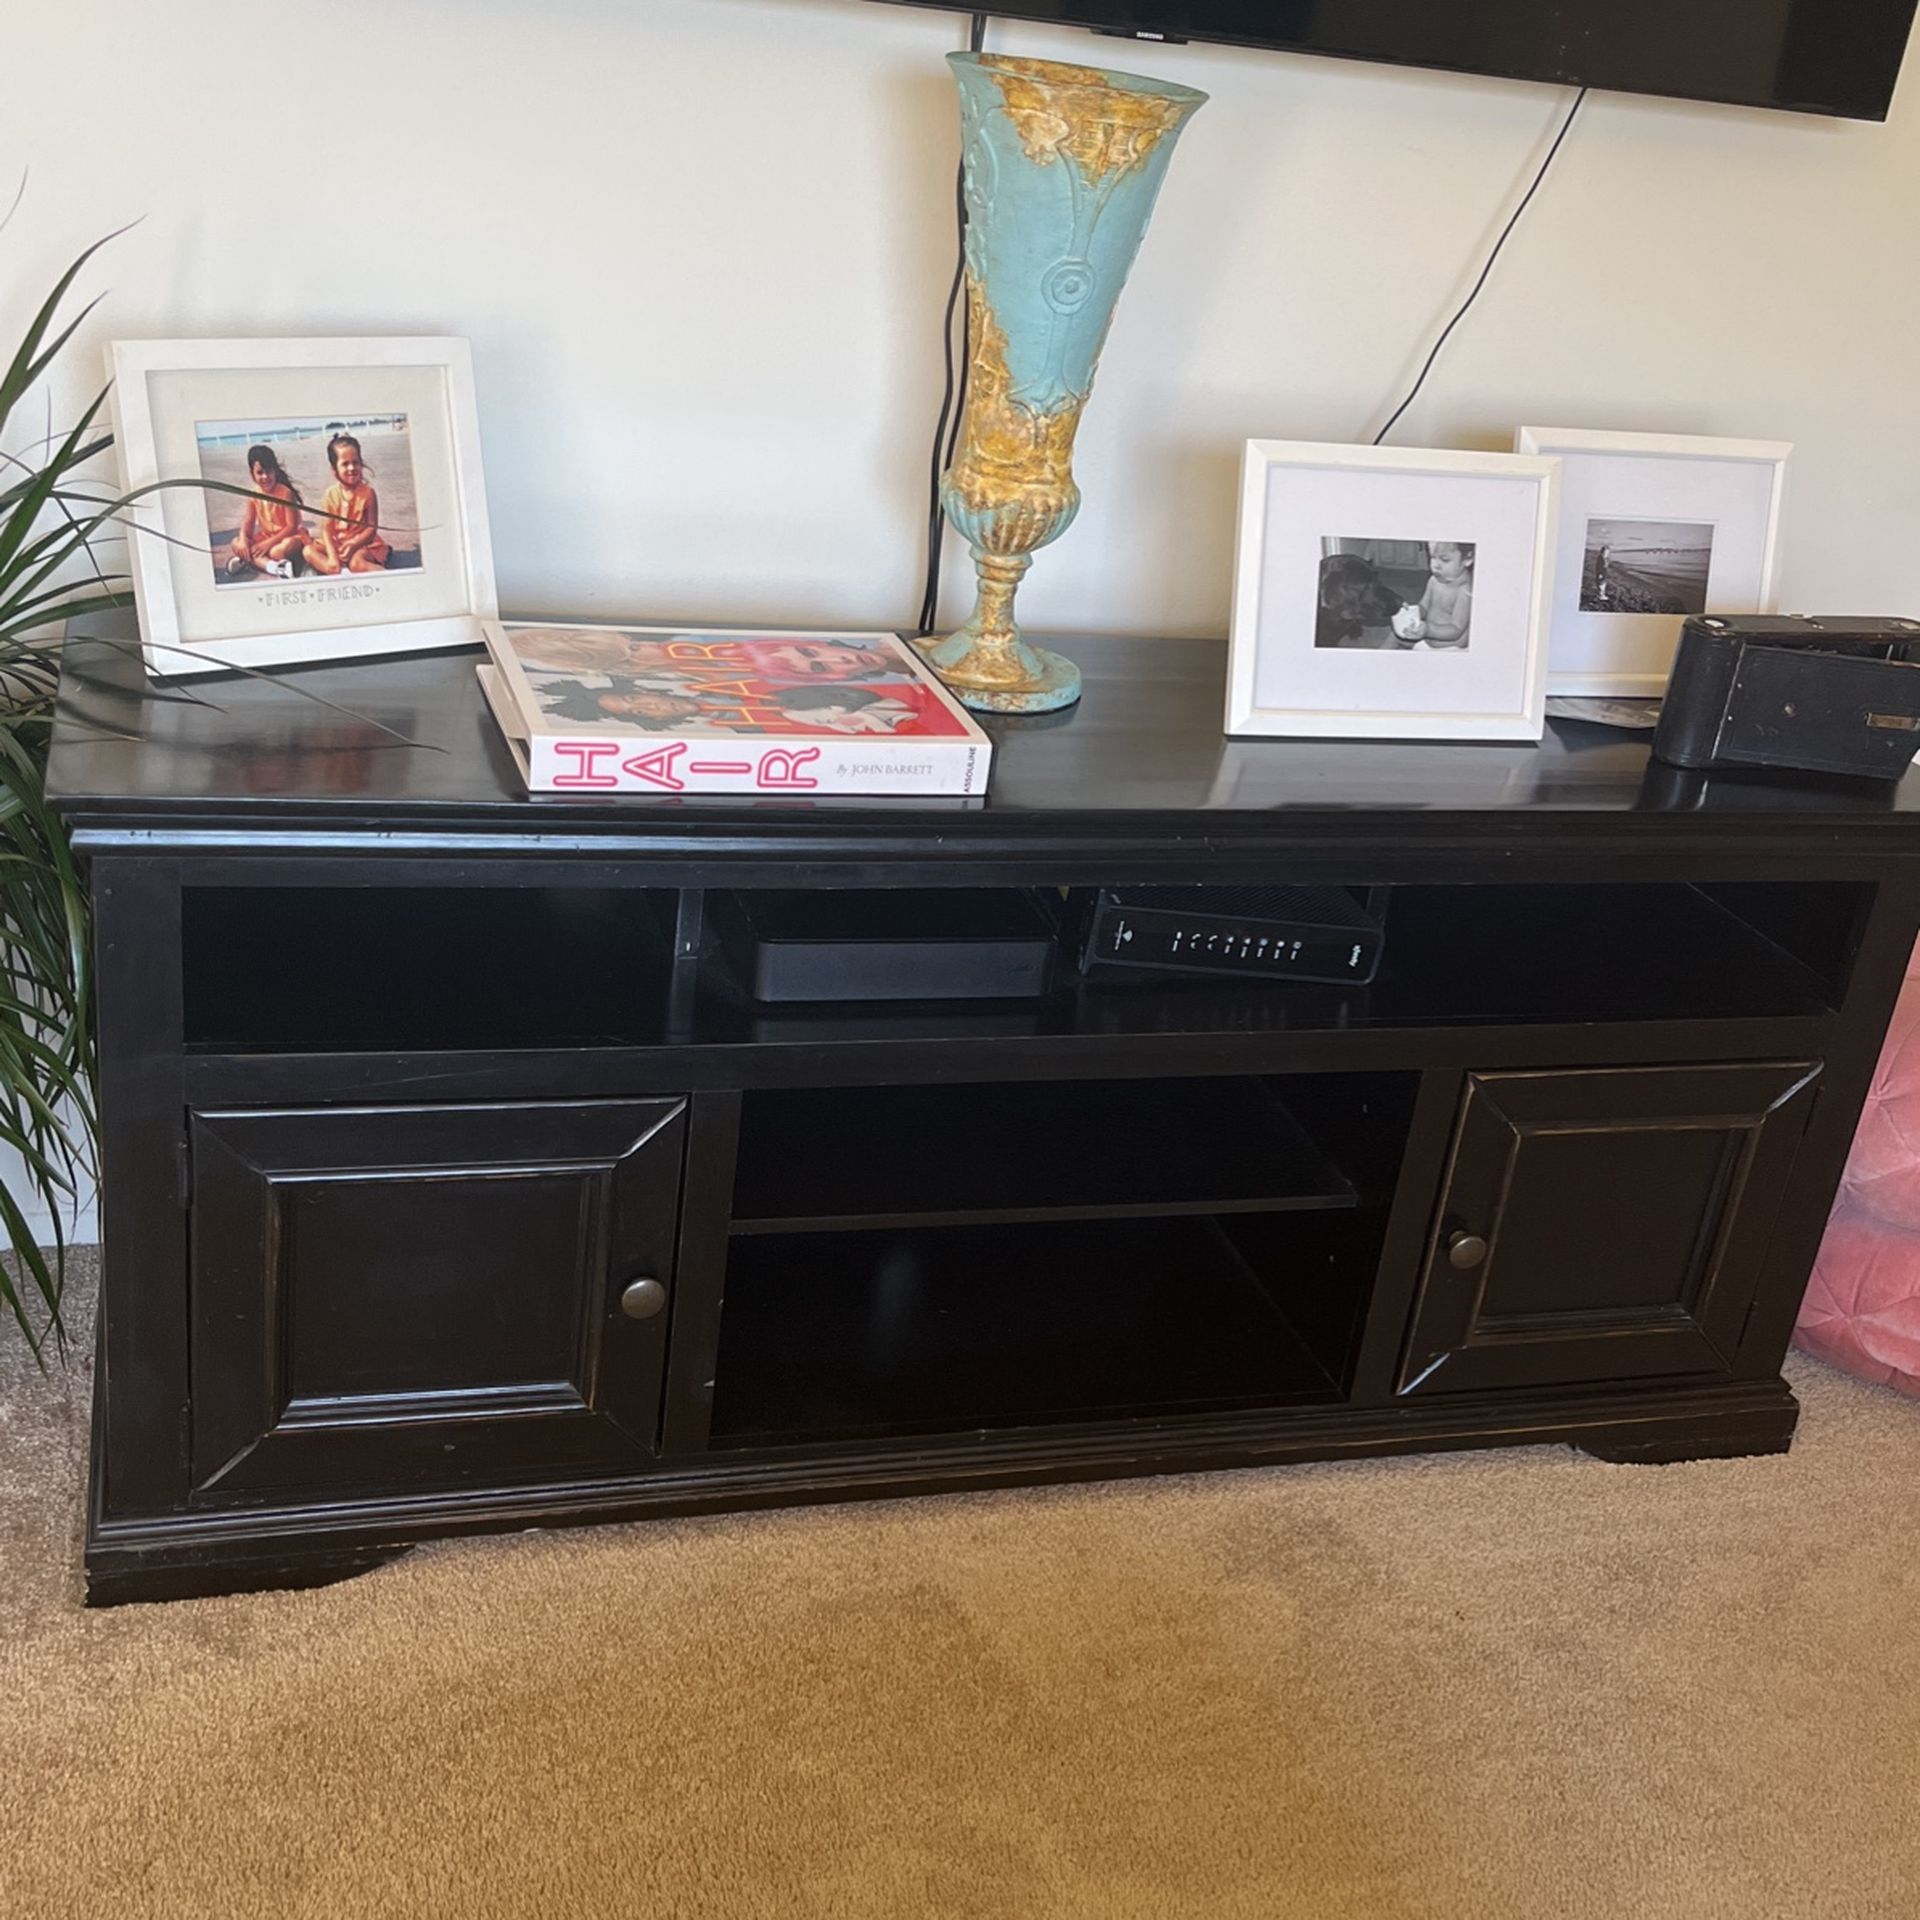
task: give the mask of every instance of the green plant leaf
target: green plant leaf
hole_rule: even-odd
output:
[[[177,487],[264,500],[254,489],[193,479],[164,479],[131,491],[95,486],[86,470],[113,442],[99,423],[107,395],[102,391],[71,426],[20,452],[0,452],[0,839],[0,1140],[18,1156],[18,1174],[0,1185],[0,1228],[13,1265],[0,1264],[0,1303],[44,1366],[48,1347],[66,1352],[60,1307],[66,1255],[62,1212],[95,1173],[96,1071],[89,900],[61,818],[46,800],[45,779],[62,655],[41,636],[60,622],[128,604],[128,574],[102,565],[100,552],[129,530],[203,553],[206,549],[136,517],[140,504]],[[25,395],[74,339],[94,305],[63,321],[62,308],[88,261],[116,235],[109,234],[79,254],[32,317],[0,376],[0,434]],[[397,749],[425,744],[281,675],[201,654],[212,665],[289,688],[314,704],[385,734]],[[218,701],[184,687],[143,686],[144,700],[218,708]],[[84,662],[74,663],[63,727],[88,727],[80,702],[88,682]],[[38,1209],[52,1221],[50,1248],[38,1244],[29,1211]],[[108,636],[90,636],[97,645],[138,655],[138,648]]]
[[[49,1346],[65,1351],[60,1307],[66,1259],[61,1216],[92,1167],[94,1117],[88,900],[61,822],[45,799],[44,781],[58,656],[31,637],[33,630],[117,600],[91,549],[104,504],[92,501],[76,512],[71,496],[85,466],[111,444],[97,428],[103,394],[61,435],[49,436],[32,462],[9,458],[10,479],[0,494],[0,957],[0,1139],[14,1152],[17,1171],[0,1189],[0,1227],[13,1258],[0,1268],[0,1302],[43,1365]],[[104,240],[82,252],[33,318],[0,379],[0,432],[25,394],[73,338],[92,306],[62,326],[56,317],[76,278]],[[23,1202],[30,1196],[51,1223],[51,1252],[43,1248]],[[91,579],[67,578],[74,565],[84,565]]]
[[[0,379],[0,432],[4,430],[15,406],[72,337],[97,302],[97,297],[58,335],[51,346],[42,346],[60,308],[76,279],[96,253],[130,228],[131,222],[89,245],[70,265],[30,323],[11,363]]]
[[[28,485],[0,525],[0,583],[4,583],[9,566],[28,539],[61,476],[72,469],[77,449],[83,444],[92,420],[107,397],[104,388],[33,480]]]

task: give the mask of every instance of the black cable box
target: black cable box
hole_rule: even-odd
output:
[[[1371,890],[1365,901],[1338,887],[1136,886],[1091,890],[1083,903],[1078,961],[1085,972],[1111,967],[1365,985],[1375,977],[1384,945],[1384,890]]]
[[[716,892],[709,901],[721,940],[748,995],[763,1003],[1027,998],[1042,995],[1049,989],[1058,941],[1057,897],[1023,888],[823,889]]]

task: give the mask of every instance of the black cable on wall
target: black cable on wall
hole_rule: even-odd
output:
[[[1591,89],[1583,86],[1578,92],[1548,152],[1532,182],[1495,243],[1468,297],[1440,334],[1411,389],[1371,442],[1378,447],[1417,398],[1449,339],[1485,287],[1502,250],[1547,176]]]
[[[933,633],[938,623],[938,603],[945,520],[940,501],[940,479],[955,454],[964,413],[970,352],[970,319],[961,297],[965,278],[966,211],[963,161],[956,177],[956,209],[959,255],[945,310],[943,329],[945,383],[932,446],[930,465],[926,576],[916,633],[924,636]],[[983,51],[987,18],[984,13],[971,14],[968,51]],[[956,371],[955,315],[958,308],[960,321]]]

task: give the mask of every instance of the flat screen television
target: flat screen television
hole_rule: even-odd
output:
[[[1915,13],[1916,0],[1001,0],[985,12],[1161,42],[1192,40],[1349,57],[1463,72],[1871,120],[1885,119]],[[941,0],[904,0],[904,4],[939,5]]]

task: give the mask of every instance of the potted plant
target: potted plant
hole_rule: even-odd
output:
[[[61,821],[46,801],[45,776],[59,669],[60,624],[78,615],[127,604],[126,576],[103,567],[96,550],[115,533],[127,500],[87,482],[88,467],[113,444],[103,424],[104,388],[71,425],[20,446],[9,428],[26,396],[73,340],[92,303],[64,322],[61,312],[79,275],[104,240],[82,252],[33,316],[0,378],[0,1140],[11,1153],[0,1187],[0,1224],[13,1261],[0,1267],[0,1324],[11,1318],[43,1365],[47,1340],[65,1341],[60,1306],[67,1250],[62,1222],[94,1170],[94,1073],[88,899]],[[34,1212],[52,1220],[51,1246],[40,1246]]]
[[[103,563],[99,550],[122,539],[132,508],[145,495],[178,486],[261,499],[249,489],[205,478],[170,478],[129,493],[99,486],[88,469],[113,446],[103,385],[72,424],[10,452],[9,426],[24,399],[68,347],[96,302],[61,318],[77,279],[111,234],[81,252],[34,314],[0,378],[0,1253],[0,1335],[10,1319],[44,1366],[47,1340],[62,1348],[66,1334],[60,1311],[66,1261],[65,1220],[96,1174],[95,1079],[89,900],[61,819],[46,801],[45,780],[59,677],[59,639],[64,622],[132,603],[130,576]],[[240,667],[247,678],[268,679],[409,747],[419,744],[404,733],[261,669]],[[41,1245],[40,1222],[51,1222],[50,1245]]]

